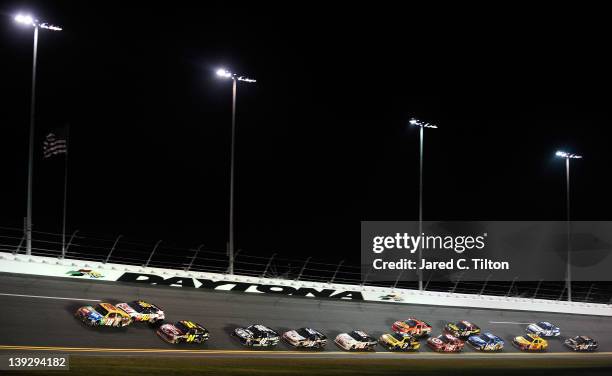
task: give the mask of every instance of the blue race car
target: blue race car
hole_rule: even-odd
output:
[[[498,351],[504,348],[504,342],[501,338],[494,335],[490,333],[482,333],[484,334],[470,336],[467,341],[471,346],[480,351]]]
[[[560,335],[560,329],[554,325],[549,322],[543,321],[541,322],[535,323],[528,325],[527,329],[526,329],[528,333],[531,333],[543,337],[551,337]]]

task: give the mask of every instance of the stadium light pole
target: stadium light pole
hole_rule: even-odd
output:
[[[416,126],[420,127],[419,132],[420,145],[419,152],[420,157],[419,160],[420,165],[419,170],[419,235],[422,234],[423,206],[423,155],[424,133],[424,128],[430,128],[435,129],[439,127],[430,123],[424,122],[414,118],[411,118],[409,122],[411,126]],[[418,284],[419,290],[423,290],[423,280],[422,271],[420,268],[422,257],[422,248],[419,244],[418,257],[418,266],[419,268],[417,272],[418,276]]]
[[[26,254],[30,256],[32,249],[32,201],[33,179],[34,134],[35,124],[35,99],[36,77],[37,52],[38,46],[38,37],[39,29],[44,29],[54,31],[62,31],[61,27],[42,22],[29,15],[17,14],[14,19],[18,23],[30,26],[34,28],[33,54],[31,93],[30,119],[29,140],[28,174],[27,197],[26,232]]]
[[[228,271],[230,275],[234,274],[234,238],[234,175],[235,153],[235,133],[236,111],[237,83],[239,81],[250,83],[255,83],[257,80],[240,75],[231,72],[225,69],[221,68],[216,71],[216,73],[219,77],[232,80],[232,121],[231,144],[231,156],[230,179],[230,186],[229,231],[229,241],[228,248],[229,266]]]
[[[582,159],[582,156],[580,155],[569,153],[562,151],[557,151],[555,154],[556,157],[563,158],[565,159],[566,169],[566,210],[567,232],[567,258],[566,281],[566,286],[568,293],[568,301],[572,302],[571,285],[571,233],[570,210],[570,159]]]

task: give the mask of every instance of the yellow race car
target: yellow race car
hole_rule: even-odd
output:
[[[512,342],[516,347],[523,351],[545,351],[548,347],[548,342],[544,339],[536,335],[532,334],[526,334],[524,335],[515,337]]]
[[[418,341],[415,337],[408,334],[395,332],[381,335],[379,339],[379,344],[389,350],[414,351],[419,349],[420,345]]]
[[[124,311],[109,303],[100,303],[95,306],[85,306],[78,309],[75,314],[75,317],[86,324],[94,327],[99,326],[123,327],[132,323],[131,317]]]

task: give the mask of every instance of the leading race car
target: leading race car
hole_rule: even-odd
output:
[[[318,331],[311,328],[299,328],[299,329],[287,331],[288,332],[283,333],[282,337],[286,342],[295,347],[308,348],[322,348],[326,345],[327,341],[327,337],[323,334]]]
[[[484,334],[470,336],[467,340],[468,343],[476,349],[480,351],[497,351],[502,350],[504,346],[504,342],[501,338],[494,335],[490,333],[482,333]]]
[[[348,351],[353,350],[374,350],[377,343],[376,339],[370,336],[366,333],[359,330],[355,330],[348,333],[342,333],[338,335],[335,339],[335,343],[341,348]]]
[[[595,351],[598,347],[598,343],[589,337],[585,336],[576,336],[576,337],[565,339],[564,344],[574,351]]]
[[[518,348],[523,351],[544,351],[548,348],[548,344],[546,340],[534,334],[525,334],[527,335],[518,336],[513,339],[512,343]]]
[[[257,324],[256,325],[252,325],[245,328],[237,328],[234,330],[234,334],[240,341],[243,345],[253,347],[268,347],[277,345],[280,338],[278,334],[273,330],[263,325]]]
[[[157,306],[153,304],[146,302],[142,300],[138,300],[128,303],[120,303],[115,306],[129,314],[133,321],[138,322],[145,322],[154,323],[165,319],[165,315],[163,310]]]
[[[202,343],[209,340],[209,331],[199,324],[189,321],[182,320],[184,321],[179,321],[174,324],[165,324],[160,326],[156,332],[158,336],[159,336],[165,341],[172,344],[177,344],[182,342],[189,343]]]
[[[549,322],[542,321],[537,323],[530,324],[526,329],[528,333],[534,334],[538,336],[545,337],[560,336],[560,329]]]
[[[416,338],[410,334],[393,332],[381,335],[379,339],[379,344],[384,347],[391,351],[401,350],[402,351],[414,351],[420,349],[420,344]]]
[[[470,336],[479,334],[481,332],[480,328],[476,325],[467,321],[463,320],[455,323],[450,322],[445,325],[444,330],[448,333],[456,337],[463,339],[470,337]]]
[[[426,336],[430,334],[432,329],[431,325],[423,321],[413,318],[409,318],[402,321],[397,321],[392,325],[392,329],[394,332],[410,334],[417,337],[421,337]]]
[[[460,340],[460,339],[449,334],[445,333],[433,338],[428,339],[427,343],[429,347],[435,351],[444,352],[460,352],[464,346],[464,342]]]
[[[80,307],[75,313],[75,317],[89,326],[101,326],[120,327],[124,327],[130,324],[132,320],[128,314],[122,310],[109,303],[100,303],[95,306],[88,306]]]

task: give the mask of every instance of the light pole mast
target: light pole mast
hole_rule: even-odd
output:
[[[566,216],[567,238],[567,253],[566,276],[566,287],[568,294],[568,301],[572,302],[571,277],[571,234],[570,199],[570,159],[581,159],[582,156],[561,151],[557,151],[555,155],[565,159],[566,175]]]
[[[36,75],[38,40],[39,28],[55,31],[62,31],[60,27],[40,22],[31,16],[23,15],[19,14],[14,18],[16,22],[28,25],[34,27],[33,54],[32,72],[30,113],[29,134],[28,171],[27,196],[26,226],[25,224],[26,240],[26,254],[30,256],[32,249],[32,213],[33,169],[34,152],[35,114]]]
[[[409,121],[409,123],[414,126],[419,126],[419,138],[420,142],[419,151],[419,235],[420,237],[423,231],[422,227],[423,215],[423,156],[424,134],[424,128],[437,128],[437,126],[432,124],[423,122],[414,118]],[[422,248],[421,243],[419,243],[417,271],[418,279],[418,284],[419,290],[423,290],[423,278],[422,271],[420,268],[422,257]]]
[[[235,247],[234,230],[235,217],[234,210],[234,190],[235,180],[234,176],[235,162],[235,137],[236,115],[237,86],[237,82],[241,81],[249,83],[254,83],[257,81],[246,77],[237,75],[224,69],[220,69],[216,72],[219,77],[232,79],[232,119],[231,142],[230,190],[229,221],[229,235],[228,250],[229,266],[228,270],[229,274],[234,274],[234,251]]]
[[[36,76],[37,51],[38,45],[38,25],[34,25],[33,61],[32,68],[31,99],[30,115],[29,134],[28,172],[27,195],[26,231],[26,254],[31,256],[32,246],[32,202],[33,180],[34,139],[35,123],[35,98]]]
[[[237,80],[232,76],[232,120],[231,143],[231,156],[230,179],[230,197],[229,230],[229,245],[228,249],[229,259],[229,274],[234,274],[234,267],[233,263],[234,259],[234,175],[235,153],[235,130],[236,110]]]

